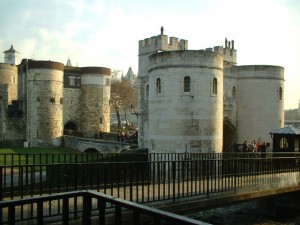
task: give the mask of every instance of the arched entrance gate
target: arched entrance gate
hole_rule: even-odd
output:
[[[227,119],[224,119],[223,130],[223,152],[230,152],[232,151],[231,147],[234,142],[236,139],[236,129],[232,123]]]

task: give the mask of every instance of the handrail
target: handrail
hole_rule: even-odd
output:
[[[108,203],[112,204],[115,208],[114,212],[115,216],[115,224],[122,224],[122,208],[128,209],[132,211],[132,224],[136,225],[141,224],[142,219],[142,215],[149,215],[155,223],[153,224],[161,224],[162,221],[179,223],[183,225],[205,225],[206,223],[157,209],[125,200],[113,197],[102,193],[89,190],[85,190],[81,191],[76,191],[45,196],[35,197],[25,199],[6,201],[0,201],[0,225],[5,224],[14,224],[19,221],[34,220],[40,225],[44,223],[44,216],[43,211],[53,203],[53,201],[63,201],[62,207],[62,213],[58,216],[62,218],[62,224],[69,224],[70,219],[75,219],[71,217],[72,213],[70,209],[72,205],[73,209],[77,203],[83,208],[75,214],[81,214],[81,224],[88,225],[92,224],[92,220],[104,225],[105,223]],[[28,216],[28,218],[16,219],[18,209],[23,208],[23,206],[28,204],[32,207],[31,210],[35,210],[37,213],[36,215]],[[97,208],[93,210],[93,204],[95,198],[97,201]],[[82,201],[70,201],[75,198],[81,198]],[[92,214],[92,210],[98,211],[98,215]],[[8,212],[5,216],[1,213],[4,211]]]

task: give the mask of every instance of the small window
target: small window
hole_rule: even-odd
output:
[[[75,86],[75,77],[69,77],[69,85],[71,86]]]
[[[281,139],[280,137],[280,148],[282,149],[286,149],[287,150],[289,146],[288,145],[288,139],[286,137],[282,137]]]
[[[146,87],[145,99],[149,99],[149,84],[147,84]]]
[[[191,77],[188,76],[184,77],[184,92],[190,92],[190,78]]]
[[[60,98],[60,104],[63,104],[63,98]]]
[[[159,78],[157,78],[156,83],[156,90],[157,94],[160,94],[161,92],[161,79]]]
[[[233,86],[232,91],[232,99],[235,100],[236,100],[236,88],[237,87]]]
[[[213,80],[213,84],[212,93],[215,95],[217,95],[217,80],[215,77]]]
[[[36,100],[38,102],[40,102],[40,97],[37,97]]]
[[[279,101],[282,101],[283,97],[283,91],[281,86],[279,89]]]
[[[12,84],[15,84],[16,82],[16,77],[14,76],[12,76]]]
[[[55,98],[54,97],[50,97],[50,101],[53,106],[55,102]]]
[[[102,124],[103,120],[102,122],[102,117],[100,117],[100,124]]]

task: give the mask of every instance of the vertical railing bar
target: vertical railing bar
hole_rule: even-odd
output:
[[[43,202],[40,198],[37,202],[37,224],[39,225],[43,225]]]
[[[106,203],[104,199],[105,198],[98,198],[98,208],[99,212],[98,215],[99,221],[98,219],[99,225],[105,225],[105,217]]]
[[[115,223],[113,224],[117,225],[121,225],[122,223],[122,213],[121,206],[117,205],[115,205]]]
[[[82,224],[87,225],[91,225],[91,217],[92,201],[92,197],[86,193],[84,194],[83,195],[83,205],[82,220]]]
[[[63,213],[62,211],[63,217],[63,225],[69,225],[69,212],[70,214],[69,209],[69,198],[67,197],[63,197]]]

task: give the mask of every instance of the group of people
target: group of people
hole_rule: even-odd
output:
[[[236,140],[234,143],[232,147],[234,152],[251,152],[259,154],[259,155],[262,154],[262,156],[265,156],[268,147],[268,143],[264,142],[256,141],[258,140],[254,140],[250,142],[252,143],[248,143],[248,141],[244,141],[244,143],[243,144],[239,144]]]
[[[117,135],[117,141],[119,142],[123,142],[127,143],[129,142],[133,143],[137,143],[138,136],[138,132],[136,131],[129,131],[125,132],[121,131],[123,132],[118,132]]]

